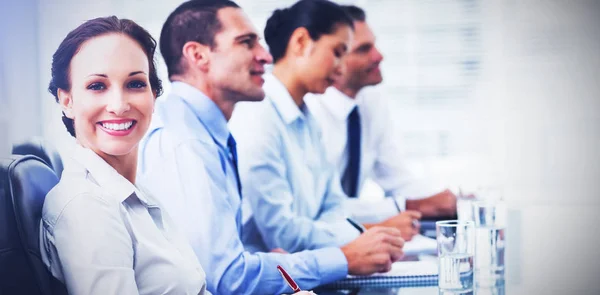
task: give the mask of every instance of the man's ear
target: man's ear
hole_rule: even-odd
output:
[[[69,119],[74,119],[74,114],[72,108],[73,101],[70,93],[64,90],[59,88],[57,91],[57,94],[59,99],[59,103],[61,106],[62,110],[66,117],[71,118]]]
[[[201,69],[203,71],[207,71],[210,65],[209,52],[211,51],[210,46],[204,45],[198,42],[190,41],[185,43],[182,49],[182,54],[183,58],[188,65],[193,67]]]
[[[295,29],[290,37],[288,44],[288,51],[295,56],[307,56],[312,49],[314,43],[307,29],[303,27],[298,27],[300,28]]]

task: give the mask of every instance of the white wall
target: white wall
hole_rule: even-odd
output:
[[[39,74],[39,65],[37,57],[39,25],[37,21],[37,0],[27,0],[13,1],[0,1],[0,155],[9,154],[11,143],[24,139],[29,135],[36,134],[41,134],[42,121],[40,115],[42,110],[37,89],[40,85]]]
[[[598,195],[600,188],[597,180],[600,175],[600,157],[596,154],[600,147],[600,93],[599,77],[600,71],[600,2],[591,0],[569,1],[531,1],[507,1],[502,8],[502,19],[503,37],[501,47],[502,74],[499,87],[501,97],[494,130],[496,135],[494,156],[504,163],[504,177],[511,200],[519,203],[589,205],[599,206],[600,202]]]

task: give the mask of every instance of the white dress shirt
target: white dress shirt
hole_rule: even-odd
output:
[[[45,199],[40,228],[40,245],[43,260],[53,275],[65,284],[70,294],[208,294],[205,285],[205,274],[187,241],[175,228],[170,218],[157,202],[127,180],[93,151],[77,145],[69,158],[65,158],[65,169],[59,184],[50,191]]]
[[[262,241],[243,241],[254,246],[254,250],[271,250],[275,248],[282,248],[290,252],[321,248],[329,246],[341,246],[355,239],[360,233],[346,219],[349,215],[345,206],[346,198],[342,190],[338,175],[325,158],[325,151],[320,140],[319,127],[306,107],[301,109],[295,103],[284,85],[274,75],[265,75],[265,86],[266,97],[264,101],[238,104],[229,124],[232,132],[238,143],[239,165],[245,204],[250,204],[251,210],[244,211],[246,223],[254,224],[262,236]],[[252,213],[251,218],[246,213]]]
[[[354,218],[359,221],[365,223],[382,221],[397,214],[399,209],[405,210],[406,198],[418,198],[418,196],[408,196],[405,190],[416,183],[416,179],[403,163],[399,153],[399,133],[395,131],[389,104],[384,98],[369,90],[359,92],[354,100],[333,87],[329,87],[323,95],[307,95],[305,101],[309,109],[321,127],[323,143],[326,149],[327,158],[341,176],[348,162],[347,127],[347,119],[352,110],[357,106],[360,115],[361,127],[361,149],[360,166],[357,193],[361,191],[367,179],[372,179],[383,188],[385,195],[389,197],[376,202],[371,201],[370,196],[362,194],[355,198],[349,198],[349,207]]]

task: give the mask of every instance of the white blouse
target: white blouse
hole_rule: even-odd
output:
[[[70,294],[206,294],[205,274],[187,240],[174,228],[170,218],[157,202],[122,176],[100,157],[92,151],[77,145],[70,158],[65,159],[65,169],[59,184],[50,191],[45,199],[40,230],[40,243],[43,260],[55,277],[65,283]]]

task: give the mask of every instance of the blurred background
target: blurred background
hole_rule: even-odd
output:
[[[598,241],[598,230],[593,230],[600,205],[600,0],[357,0],[336,2],[361,6],[367,13],[367,19],[378,39],[377,44],[385,58],[382,64],[384,82],[377,90],[392,99],[394,116],[403,144],[399,153],[415,174],[435,187],[472,188],[482,185],[502,186],[505,201],[513,208],[529,208],[533,213],[524,216],[523,224],[541,224],[533,230],[518,226],[512,232],[534,232],[540,235],[553,235],[569,242],[562,247],[538,244],[533,237],[521,237],[521,244],[538,246],[548,250],[540,252],[538,248],[512,250],[515,257],[537,262],[536,267],[552,266],[546,279],[563,278],[564,270],[583,264],[592,271],[576,277],[578,282],[600,284],[594,280],[600,272],[600,264],[590,263],[588,254],[599,252],[589,241]],[[163,20],[182,1],[146,0],[117,0],[95,1],[67,0],[1,0],[0,9],[0,154],[8,154],[12,143],[35,135],[44,137],[60,149],[72,142],[61,121],[60,109],[46,89],[50,78],[51,56],[65,35],[85,20],[100,16],[113,15],[132,19],[146,28],[158,39]],[[240,4],[261,32],[268,17],[274,9],[291,5],[295,0],[239,0]],[[558,253],[573,257],[565,264],[544,264]],[[158,56],[162,81],[168,81],[165,68]],[[376,185],[366,187],[370,194],[380,194]],[[521,270],[526,272],[535,266],[523,263]],[[513,279],[520,280],[521,271],[516,271]],[[170,88],[165,82],[167,95]]]

